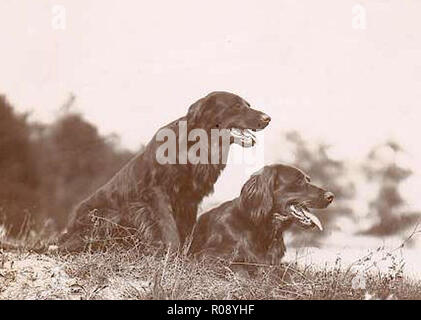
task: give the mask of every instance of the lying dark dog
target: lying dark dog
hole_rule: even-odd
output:
[[[60,247],[71,252],[83,249],[86,244],[100,243],[113,235],[113,226],[123,227],[124,231],[135,230],[143,233],[145,239],[161,241],[166,244],[178,247],[191,232],[196,219],[198,205],[205,196],[213,192],[213,187],[224,167],[226,162],[212,163],[209,153],[209,163],[191,163],[188,158],[184,165],[180,159],[183,155],[178,148],[185,143],[188,152],[195,142],[180,134],[180,125],[185,122],[187,135],[194,129],[203,129],[210,138],[212,129],[225,129],[231,135],[228,145],[216,141],[216,148],[220,155],[224,154],[229,145],[234,142],[246,147],[254,145],[255,137],[250,130],[262,130],[270,123],[270,117],[262,112],[252,109],[249,104],[239,96],[225,92],[214,92],[199,100],[190,107],[186,115],[160,129],[148,144],[143,152],[137,155],[106,184],[77,206],[72,215],[67,232],[59,241]],[[163,164],[158,161],[157,154],[164,141],[159,139],[157,135],[165,129],[175,133],[176,153],[168,156],[174,156],[177,164]],[[98,225],[106,226],[101,229]]]
[[[308,176],[298,169],[284,165],[272,165],[265,167],[250,178],[242,188],[240,196],[232,201],[226,202],[214,209],[200,216],[194,231],[191,247],[191,252],[197,255],[205,255],[223,258],[241,264],[254,263],[278,265],[286,250],[283,238],[283,233],[293,222],[308,229],[315,226],[322,229],[321,221],[311,212],[309,208],[325,208],[333,201],[334,195],[312,184]]]

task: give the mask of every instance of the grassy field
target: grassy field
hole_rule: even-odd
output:
[[[232,299],[421,299],[421,282],[405,277],[403,270],[404,262],[394,259],[392,253],[384,252],[383,256],[389,258],[390,264],[386,271],[375,271],[369,267],[376,263],[371,255],[364,256],[353,264],[344,265],[339,258],[332,266],[306,265],[293,261],[280,267],[268,266],[260,266],[251,278],[232,272],[227,261],[197,261],[189,258],[182,253],[173,254],[151,250],[145,255],[134,249],[127,249],[116,247],[105,252],[83,253],[73,255],[54,252],[43,254],[32,253],[23,247],[19,250],[0,251],[0,299]]]

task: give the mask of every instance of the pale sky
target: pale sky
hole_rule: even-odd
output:
[[[114,132],[121,136],[123,146],[133,149],[148,141],[159,127],[186,113],[190,104],[211,91],[224,90],[239,94],[256,107],[272,116],[272,123],[265,131],[265,163],[276,161],[284,151],[279,139],[281,131],[296,129],[309,139],[316,139],[332,144],[336,156],[345,159],[362,159],[371,146],[393,137],[409,151],[409,162],[417,172],[408,188],[415,200],[421,187],[421,150],[419,146],[421,110],[419,106],[421,99],[421,0],[380,0],[364,1],[367,17],[366,30],[357,30],[352,27],[352,9],[358,1],[338,0],[197,1],[144,1],[64,0],[58,1],[0,0],[0,89],[20,111],[31,111],[33,120],[51,121],[71,91],[77,96],[75,108],[97,125],[103,134]],[[237,194],[246,177],[240,176],[239,168],[227,168],[217,186],[217,199],[227,199]],[[66,10],[66,30],[56,30],[52,27],[53,5],[62,5]]]

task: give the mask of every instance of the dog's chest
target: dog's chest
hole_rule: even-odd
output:
[[[210,164],[206,165],[196,165],[192,167],[191,171],[191,179],[190,188],[192,192],[201,195],[202,197],[207,195],[213,191],[214,184],[215,184],[225,166],[226,165],[213,165]]]
[[[225,166],[223,165],[210,165],[212,164],[204,165],[198,164],[190,167],[189,170],[184,171],[182,176],[177,177],[173,184],[169,186],[178,198],[184,198],[188,200],[200,201],[203,197],[213,192],[213,187]]]

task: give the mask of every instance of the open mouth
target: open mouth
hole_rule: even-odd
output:
[[[294,203],[296,204],[291,204],[287,207],[287,211],[295,218],[296,218],[299,223],[307,227],[316,226],[322,231],[323,231],[323,227],[321,221],[312,213],[310,211],[304,204],[300,204]]]
[[[252,129],[245,129],[233,128],[229,130],[231,135],[234,139],[234,142],[245,147],[250,147],[254,146],[257,142],[257,140],[255,134],[250,130]],[[257,130],[252,130],[255,131],[259,131]]]

